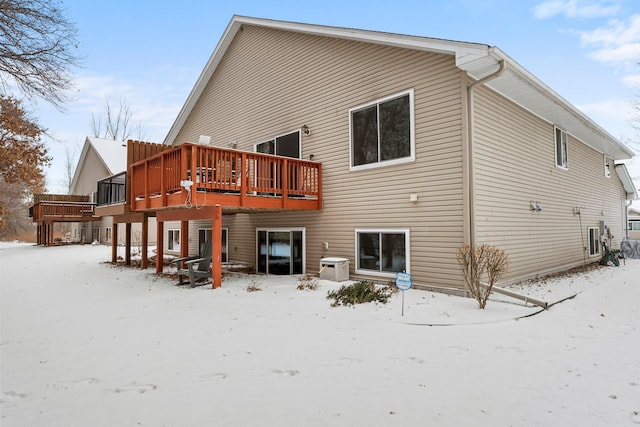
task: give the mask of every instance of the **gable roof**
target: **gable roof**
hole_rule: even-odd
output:
[[[127,147],[125,142],[121,141],[104,139],[92,137],[86,137],[84,145],[75,170],[71,185],[72,194],[76,186],[82,166],[90,149],[93,149],[111,176],[112,175],[126,171],[127,164]]]
[[[346,28],[315,25],[238,16],[233,16],[186,101],[164,140],[164,145],[173,143],[180,129],[183,125],[235,36],[243,25],[250,25],[301,33],[398,47],[447,54],[455,57],[456,66],[476,80],[492,75],[504,65],[500,75],[484,84],[543,119],[560,127],[594,149],[617,160],[633,158],[633,152],[627,147],[530,73],[498,48],[483,44],[456,41]]]
[[[627,200],[636,200],[639,198],[637,190],[635,184],[628,171],[627,167],[623,164],[615,165],[617,175],[622,183],[624,189],[627,194]]]

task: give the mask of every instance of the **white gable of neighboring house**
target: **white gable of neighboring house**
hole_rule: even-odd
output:
[[[100,180],[107,177],[121,172],[126,171],[127,153],[126,143],[122,141],[104,139],[92,137],[87,137],[77,164],[70,188],[70,194],[76,194],[81,183],[86,184],[85,180],[90,180],[93,187]],[[96,158],[101,168],[91,169],[91,173],[86,172],[85,163]]]

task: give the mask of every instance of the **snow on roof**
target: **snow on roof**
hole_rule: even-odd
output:
[[[119,173],[125,171],[127,166],[127,153],[126,142],[114,140],[109,140],[92,137],[87,137],[87,141],[91,144],[104,163],[108,170],[113,174]]]
[[[85,142],[74,173],[70,188],[70,194],[74,194],[75,189],[79,179],[79,175],[90,147],[92,147],[108,171],[110,176],[122,172],[126,171],[127,163],[127,147],[125,142],[116,140],[110,140],[93,137],[86,137]]]

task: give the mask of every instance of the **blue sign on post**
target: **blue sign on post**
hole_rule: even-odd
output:
[[[404,291],[410,289],[412,286],[412,278],[409,273],[401,272],[397,272],[396,275],[396,287],[402,291],[402,316],[404,316]]]
[[[397,273],[396,274],[396,287],[400,290],[404,291],[410,289],[412,286],[412,278],[410,274],[408,273],[403,272],[399,272]]]

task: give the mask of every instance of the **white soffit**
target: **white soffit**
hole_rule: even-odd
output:
[[[639,198],[637,190],[628,170],[624,164],[620,164],[615,166],[616,173],[620,179],[627,194],[627,200],[636,200]]]
[[[457,62],[458,67],[467,72],[475,79],[479,79],[494,72],[498,69],[500,60],[505,60],[505,69],[501,76],[487,82],[487,86],[548,122],[557,126],[599,152],[606,154],[617,160],[629,159],[633,157],[633,152],[596,123],[497,48],[490,48],[487,56],[467,63]]]

